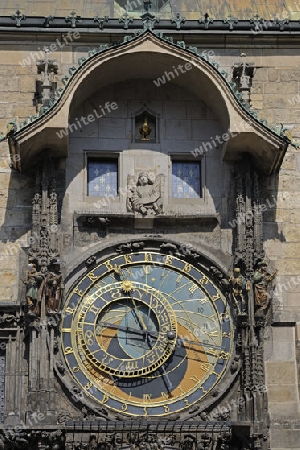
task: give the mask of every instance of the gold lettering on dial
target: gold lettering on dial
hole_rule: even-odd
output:
[[[199,284],[204,285],[208,283],[209,281],[209,280],[205,275],[199,280]]]
[[[107,269],[110,270],[114,270],[114,268],[109,259],[108,261],[107,261],[104,263]]]
[[[93,282],[95,282],[99,277],[94,274],[94,272],[91,272],[87,274],[87,277]]]
[[[104,404],[108,402],[109,398],[109,396],[105,394],[103,394],[103,399],[102,397],[101,403]]]
[[[132,256],[127,254],[125,254],[124,256],[123,254],[125,262],[128,264],[132,262]]]
[[[192,268],[191,264],[187,263],[186,263],[183,268],[183,270],[185,273],[189,273],[190,272]]]
[[[161,396],[164,400],[168,400],[169,396],[166,392],[161,392]]]
[[[151,262],[153,261],[153,257],[151,253],[145,253],[145,256],[144,261],[147,262]]]
[[[143,394],[143,401],[146,402],[150,402],[151,398],[151,394]]]
[[[173,259],[171,255],[167,255],[165,260],[165,264],[167,265],[171,265],[172,267],[173,263]]]
[[[176,282],[178,284],[181,282],[182,276],[181,274],[177,277]]]
[[[125,365],[125,371],[133,371],[137,369],[138,369],[138,362],[136,361],[128,361]]]
[[[222,351],[219,356],[220,358],[224,359],[224,360],[228,358],[229,354],[230,353],[227,353],[223,351]]]
[[[203,361],[200,366],[202,370],[207,371],[210,369],[210,366],[211,364],[207,362],[204,363]]]
[[[195,375],[191,376],[190,379],[196,383],[200,382],[201,380]]]
[[[193,284],[189,289],[190,292],[193,293],[196,291],[197,287],[197,285]]]
[[[114,290],[115,291],[111,293],[111,297],[115,299],[117,299],[121,297],[122,296],[121,292],[119,288],[118,288]]]
[[[95,341],[94,338],[93,332],[91,330],[87,330],[85,334],[85,340],[88,345],[91,346],[93,345]]]
[[[83,292],[77,287],[73,290],[73,294],[74,293],[80,296],[81,298],[83,296]]]
[[[150,275],[151,270],[151,266],[149,265],[144,265],[143,268],[144,273],[148,275],[149,273]]]
[[[69,347],[66,347],[64,351],[66,355],[69,354],[73,353],[73,348]]]
[[[209,332],[208,335],[210,337],[217,337],[218,335],[218,331],[212,331],[214,332]]]

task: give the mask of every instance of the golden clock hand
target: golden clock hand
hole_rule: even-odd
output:
[[[142,317],[137,307],[134,299],[133,298],[131,299],[133,303],[135,309],[134,310],[138,318],[138,320],[140,323],[140,324],[145,331],[147,331],[147,329]]]
[[[208,346],[208,347],[220,350],[224,350],[224,348],[219,346],[215,346],[215,345],[198,341],[194,341],[181,338],[176,339],[179,341],[188,343],[194,345],[204,346]]]
[[[108,328],[112,328],[116,330],[127,331],[128,331],[131,333],[139,334],[143,336],[147,335],[146,334],[151,336],[152,338],[156,338],[158,337],[158,333],[157,331],[145,330],[139,330],[135,328],[127,327],[126,327],[122,325],[115,325],[114,323],[108,322],[102,322],[98,325],[103,326],[104,326]]]
[[[165,369],[164,364],[163,364],[159,367],[159,371],[161,372],[163,380],[168,391],[170,393],[173,387],[173,386]],[[146,337],[148,344],[150,347],[151,349],[153,346],[153,341],[152,337],[150,333],[148,333],[147,332]],[[175,332],[170,332],[173,333]]]
[[[118,325],[108,322],[104,322],[100,323],[100,326],[104,326],[105,327],[119,330],[124,331],[126,331],[141,335],[145,335],[145,334],[150,332],[146,330],[140,330],[129,327]]]

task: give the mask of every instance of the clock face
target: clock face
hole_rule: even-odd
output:
[[[232,344],[232,322],[228,304],[220,291],[205,274],[189,263],[174,256],[153,252],[138,252],[113,257],[94,268],[82,278],[70,294],[63,309],[61,328],[61,342],[63,354],[72,377],[91,398],[113,411],[132,416],[162,416],[182,411],[205,397],[223,376],[229,360]]]

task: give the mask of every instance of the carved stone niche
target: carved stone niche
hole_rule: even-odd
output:
[[[143,143],[159,143],[159,123],[160,119],[159,115],[145,105],[134,113],[132,115],[132,142]]]

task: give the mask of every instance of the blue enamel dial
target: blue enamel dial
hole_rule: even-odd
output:
[[[231,353],[233,332],[230,309],[221,291],[201,270],[180,258],[155,252],[142,251],[113,257],[102,262],[81,278],[69,294],[63,311],[61,329],[61,344],[66,363],[73,379],[91,399],[113,411],[132,416],[163,416],[182,411],[205,398],[225,373]]]

